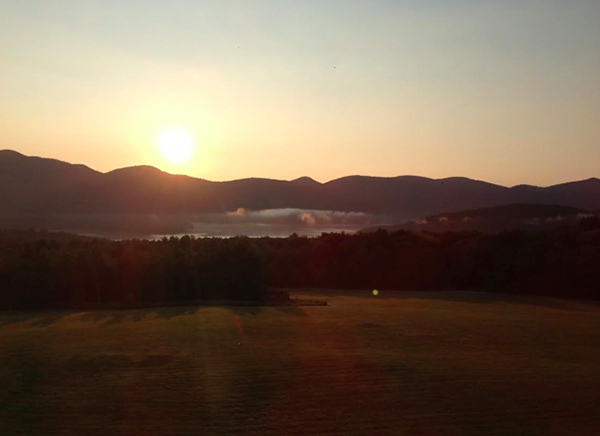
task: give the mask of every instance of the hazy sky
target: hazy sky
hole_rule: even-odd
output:
[[[165,170],[215,180],[223,180],[254,176],[288,179],[306,175],[325,181],[348,174],[393,176],[407,174],[440,177],[460,175],[508,185],[523,183],[545,185],[600,175],[600,0],[213,0],[0,0],[0,148],[81,163],[103,171],[136,164],[150,164]],[[156,138],[167,128],[184,129],[195,138],[195,154],[190,162],[178,165],[167,163],[157,150]]]

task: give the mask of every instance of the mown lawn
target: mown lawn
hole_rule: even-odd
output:
[[[600,435],[600,306],[591,303],[459,293],[379,293],[340,292],[326,296],[329,307],[191,307],[103,312],[49,312],[26,314],[0,314],[0,435],[432,435]]]

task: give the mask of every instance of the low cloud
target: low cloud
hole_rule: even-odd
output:
[[[374,222],[379,222],[386,218],[360,212],[346,212],[326,210],[310,210],[290,208],[270,209],[256,211],[239,208],[231,212],[216,214],[207,214],[194,217],[193,221],[197,222],[216,223],[235,223],[239,224],[248,223],[281,224],[285,224],[296,225],[300,224],[309,226],[320,225],[369,225]]]
[[[589,218],[595,216],[594,214],[590,213],[579,213],[577,216],[578,219],[582,219]]]
[[[302,222],[308,225],[314,225],[318,222],[317,221],[316,217],[311,213],[307,212],[303,213],[298,216]]]
[[[242,208],[238,208],[235,212],[228,212],[227,215],[230,216],[237,216],[241,217],[246,215],[246,209]]]

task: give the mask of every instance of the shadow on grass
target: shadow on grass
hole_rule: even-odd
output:
[[[273,306],[273,308],[277,311],[290,316],[301,317],[306,317],[308,316],[306,312],[299,307],[297,306]]]
[[[44,328],[54,324],[62,319],[70,313],[60,312],[35,312],[17,313],[12,312],[3,314],[6,315],[0,319],[0,328],[2,328],[21,323],[27,323],[27,326],[37,328]]]
[[[121,324],[125,322],[139,322],[148,318],[155,319],[170,320],[184,316],[191,316],[211,308],[221,308],[229,311],[237,315],[250,315],[255,316],[259,314],[265,306],[253,305],[242,306],[226,305],[200,305],[196,306],[187,305],[183,306],[171,306],[131,309],[104,310],[87,310],[83,311],[75,310],[23,312],[8,312],[0,313],[0,328],[23,323],[24,327],[35,328],[45,328],[53,325],[69,317],[76,317],[77,321],[93,323],[97,324],[101,327],[108,327]],[[302,310],[296,307],[288,306],[270,306],[294,316],[306,316]]]
[[[237,315],[250,315],[255,316],[259,314],[262,310],[262,306],[221,306],[224,308],[228,310]]]
[[[343,290],[327,290],[323,289],[313,290],[305,290],[288,290],[292,294],[318,296],[323,298],[330,297],[349,297],[376,300],[388,299],[399,300],[416,300],[414,299],[456,302],[474,304],[487,304],[506,303],[533,306],[558,310],[573,311],[577,312],[586,310],[584,306],[593,306],[600,307],[600,302],[594,301],[570,300],[543,296],[521,295],[482,292],[462,291],[380,291],[376,297],[371,291]]]

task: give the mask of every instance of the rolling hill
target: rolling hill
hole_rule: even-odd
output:
[[[509,229],[538,229],[555,227],[565,225],[574,225],[583,217],[595,215],[595,213],[582,209],[568,206],[533,204],[511,204],[507,205],[449,213],[444,213],[417,219],[406,223],[388,226],[374,226],[365,229],[361,232],[371,232],[380,229],[391,231],[405,230],[414,231],[431,231],[435,232],[454,231],[479,231],[487,233],[495,233]]]
[[[290,208],[362,212],[389,216],[399,220],[472,209],[479,209],[517,203],[553,204],[591,210],[600,209],[600,180],[595,178],[542,188],[524,185],[511,188],[461,177],[434,179],[413,176],[383,177],[349,176],[323,183],[304,177],[291,181],[252,178],[223,182],[216,182],[184,176],[169,174],[149,166],[130,167],[102,173],[82,165],[75,165],[52,159],[25,156],[14,151],[0,151],[0,218],[5,222],[34,217],[109,216],[138,216],[142,215],[183,216],[234,211],[240,208],[251,210]]]

